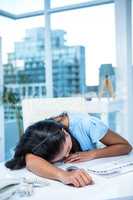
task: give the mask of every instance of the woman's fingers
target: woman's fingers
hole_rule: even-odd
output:
[[[82,187],[93,183],[92,179],[86,171],[82,169],[78,169],[78,170],[67,171],[63,171],[62,170],[60,179],[63,183],[72,185],[76,187]]]
[[[72,154],[65,159],[64,162],[71,162],[80,160],[80,154],[78,153],[74,153],[76,154]]]
[[[84,181],[86,185],[94,183],[93,182],[91,177],[83,168],[82,170],[81,168],[82,178]]]
[[[87,151],[85,152],[78,152],[70,155],[63,161],[66,162],[81,162],[91,160],[95,158],[95,156],[96,156],[94,151]]]
[[[81,159],[74,157],[76,158],[72,158],[64,161],[65,163],[67,162],[71,163],[69,162],[77,162],[75,161],[79,162],[80,160]]]
[[[78,175],[80,176],[77,176],[76,178],[79,183],[79,187],[82,187],[87,185],[85,184],[83,178],[82,180],[82,176]]]
[[[80,183],[78,179],[74,178],[72,182],[72,186],[73,185],[76,187],[80,187]]]
[[[74,186],[78,187],[82,187],[87,185],[92,184],[92,179],[88,174],[88,173],[84,171],[86,170],[79,169],[81,170],[76,170],[75,173],[74,180],[73,178],[74,183],[73,181]]]

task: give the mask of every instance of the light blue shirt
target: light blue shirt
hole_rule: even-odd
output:
[[[97,142],[102,138],[104,137],[108,130],[108,127],[99,119],[88,114],[80,113],[73,113],[67,112],[69,119],[69,129],[72,135],[76,138],[80,145],[82,150],[84,151],[89,150],[95,149],[96,147]]]

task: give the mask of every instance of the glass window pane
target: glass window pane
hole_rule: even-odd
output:
[[[133,38],[132,40],[132,66],[133,64]],[[132,11],[132,23],[133,21],[133,0],[132,1],[132,8],[131,13]],[[133,22],[132,24],[132,39],[133,37]]]
[[[21,115],[22,117],[21,106],[21,99],[29,97],[39,97],[39,95],[44,96],[46,95],[45,90],[42,95],[41,86],[45,86],[44,79],[45,81],[44,58],[44,24],[45,26],[44,20],[44,16],[39,16],[37,17],[29,18],[16,21],[10,20],[1,16],[0,21],[0,25],[2,28],[1,34],[2,42],[2,55],[4,74],[4,94],[9,96],[8,101],[4,103],[5,119],[5,151],[6,159],[8,159],[12,156],[14,148],[23,131],[22,120]]]
[[[90,2],[95,0],[51,0],[51,7],[57,7],[71,5],[81,3]]]
[[[121,112],[119,111],[116,111],[112,112],[108,112],[104,113],[106,112],[98,113],[88,113],[93,116],[101,119],[108,127],[114,131],[119,133],[120,131],[120,118]]]
[[[71,96],[71,95],[83,93],[85,88],[85,84],[90,86],[94,86],[92,90],[97,97],[98,91],[105,77],[105,75],[109,73],[112,82],[115,82],[114,74],[115,68],[115,34],[114,11],[114,4],[108,4],[110,5],[99,6],[88,8],[81,9],[59,13],[53,14],[51,17],[52,30],[58,30],[58,38],[56,37],[56,42],[53,46],[53,61],[54,59],[53,67],[56,66],[53,73],[57,70],[57,67],[60,68],[60,75],[58,72],[58,77],[55,73],[54,83],[55,95],[60,96]],[[60,88],[57,95],[57,84]],[[90,87],[85,90],[89,91]],[[59,81],[55,81],[57,77]],[[113,83],[113,87],[116,85]]]
[[[44,8],[44,0],[22,0],[24,1],[18,0],[10,0],[12,1],[6,0],[1,0],[0,3],[1,8],[0,9],[2,10],[6,10],[4,11],[10,12],[14,14],[19,14],[29,12],[40,10],[43,10]]]

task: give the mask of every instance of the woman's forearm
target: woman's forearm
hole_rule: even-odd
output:
[[[72,154],[64,160],[66,161],[64,162],[81,162],[90,160],[98,158],[108,157],[113,156],[117,156],[127,154],[131,151],[132,147],[128,144],[113,144],[115,145],[111,145],[100,149],[96,149],[88,151],[83,152],[79,152]]]
[[[96,157],[100,157],[113,156],[128,154],[132,149],[132,147],[126,139],[121,136],[110,129],[109,128],[106,134],[100,141],[101,142],[105,145],[106,145],[106,147],[102,149],[98,149],[96,152]]]
[[[27,154],[29,155],[26,155],[26,165],[27,169],[31,171],[37,175],[39,175],[39,176],[51,179],[58,180],[60,179],[60,174],[63,170],[58,168],[51,164],[47,161],[37,156],[31,154]]]
[[[95,158],[99,158],[113,156],[117,156],[127,154],[132,150],[132,147],[130,145],[126,144],[115,144],[113,145],[99,149],[94,150],[94,152]]]
[[[87,172],[81,169],[75,170],[69,172],[58,168],[51,164],[45,160],[37,156],[31,155],[33,154],[28,154],[26,157],[26,165],[27,169],[28,169],[37,175],[50,179],[56,180],[60,181],[65,184],[71,184],[75,186],[76,187],[82,187],[93,183],[92,179]]]

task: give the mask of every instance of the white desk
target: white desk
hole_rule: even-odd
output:
[[[81,188],[73,188],[75,187],[65,185],[59,182],[46,179],[45,179],[49,184],[50,185],[42,188],[36,188],[34,194],[30,197],[24,197],[19,199],[26,200],[44,200],[42,199],[51,200],[75,200],[73,199],[80,200],[107,200],[115,198],[118,199],[122,196],[124,200],[133,199],[133,172],[128,172],[130,173],[122,174],[122,175],[109,178],[104,178],[101,176],[97,176],[92,174],[93,179],[95,182],[95,184]],[[0,179],[11,176],[14,177],[34,176],[34,175],[25,169],[16,171],[11,171],[5,168],[3,164],[0,164]],[[85,168],[89,165],[94,165],[100,163],[104,163],[108,161],[116,160],[117,159],[121,157],[113,157],[109,158],[99,159],[83,163],[77,164],[75,164],[79,167],[83,167]],[[133,157],[133,152],[129,155]],[[132,197],[129,198],[125,198],[128,196],[132,196]]]

